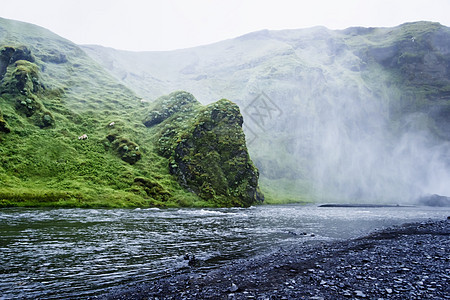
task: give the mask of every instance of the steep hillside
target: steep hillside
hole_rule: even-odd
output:
[[[351,28],[340,31],[332,31],[322,27],[301,30],[261,31],[211,45],[168,52],[128,52],[94,46],[83,46],[84,50],[119,79],[149,101],[173,89],[191,90],[203,104],[222,97],[235,99],[243,112],[245,130],[250,153],[260,171],[264,190],[295,201],[304,197],[321,201],[386,201],[404,202],[425,193],[449,195],[450,167],[450,116],[450,29],[436,23],[418,22],[405,24],[394,28]]]
[[[258,172],[249,158],[242,130],[242,117],[236,105],[224,100],[217,102],[221,116],[218,120],[212,107],[205,107],[199,103],[189,112],[181,110],[166,116],[167,121],[149,126],[144,122],[158,108],[153,108],[118,81],[84,53],[78,46],[42,28],[30,24],[0,19],[0,206],[74,206],[79,207],[116,206],[248,206],[262,199],[258,187]],[[168,123],[173,133],[172,147],[200,153],[209,159],[208,166],[223,175],[218,182],[211,172],[203,169],[203,161],[198,162],[179,152],[171,153],[168,149],[162,153],[160,149],[161,134],[167,134]],[[176,146],[196,130],[199,121],[212,123],[211,132],[205,130],[205,137],[214,134],[214,139],[205,140],[202,145]],[[229,162],[243,165],[250,171],[240,176],[232,174],[229,167],[222,167],[223,163],[217,156],[223,156],[224,151],[230,153]],[[202,173],[191,173],[188,182],[181,179],[182,173],[174,171],[173,161],[186,161],[185,165]],[[196,99],[186,92],[175,92],[164,98],[170,99],[172,106],[181,105],[185,99]],[[222,146],[222,140],[230,141],[239,135],[236,141]],[[206,144],[215,151],[203,151]],[[225,129],[221,122],[228,122]]]
[[[76,111],[126,109],[138,106],[137,97],[127,88],[112,77],[99,65],[94,63],[78,46],[67,40],[58,36],[43,28],[31,24],[3,19],[0,18],[0,40],[3,46],[25,46],[32,55],[35,62],[41,69],[41,76],[48,89],[64,92],[67,107]]]

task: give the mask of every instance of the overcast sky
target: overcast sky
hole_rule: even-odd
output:
[[[450,27],[450,0],[281,0],[272,1],[234,0],[98,0],[11,0],[0,3],[0,17],[23,21],[42,26],[78,44],[96,44],[126,50],[168,50],[191,47],[215,42],[263,29],[305,28],[320,25],[333,29],[341,29],[353,26],[376,27],[387,27],[394,26],[407,22],[423,20],[439,22]]]

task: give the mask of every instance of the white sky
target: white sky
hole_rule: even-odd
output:
[[[211,43],[245,34],[256,30],[269,29],[305,28],[320,25],[333,29],[341,29],[353,26],[376,27],[387,27],[394,26],[407,22],[424,20],[437,22],[450,27],[450,0],[292,0],[260,1],[246,0],[86,0],[0,0],[0,17],[28,22],[44,27],[78,44],[96,44],[126,50],[168,50],[191,47]]]

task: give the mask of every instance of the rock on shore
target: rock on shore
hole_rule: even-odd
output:
[[[205,273],[194,270],[190,273],[157,280],[141,285],[113,291],[104,299],[344,299],[348,298],[387,299],[450,299],[450,251],[449,246],[450,220],[406,224],[377,231],[367,236],[351,240],[311,245],[295,245],[247,260],[243,260]]]

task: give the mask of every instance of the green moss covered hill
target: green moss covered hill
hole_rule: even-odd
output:
[[[106,72],[76,45],[42,28],[24,23],[0,19],[0,206],[112,207],[159,206],[249,206],[264,199],[258,188],[258,172],[249,157],[242,128],[243,120],[238,107],[230,101],[224,99],[206,106],[201,105],[191,94],[179,91],[160,98],[149,105]]]

